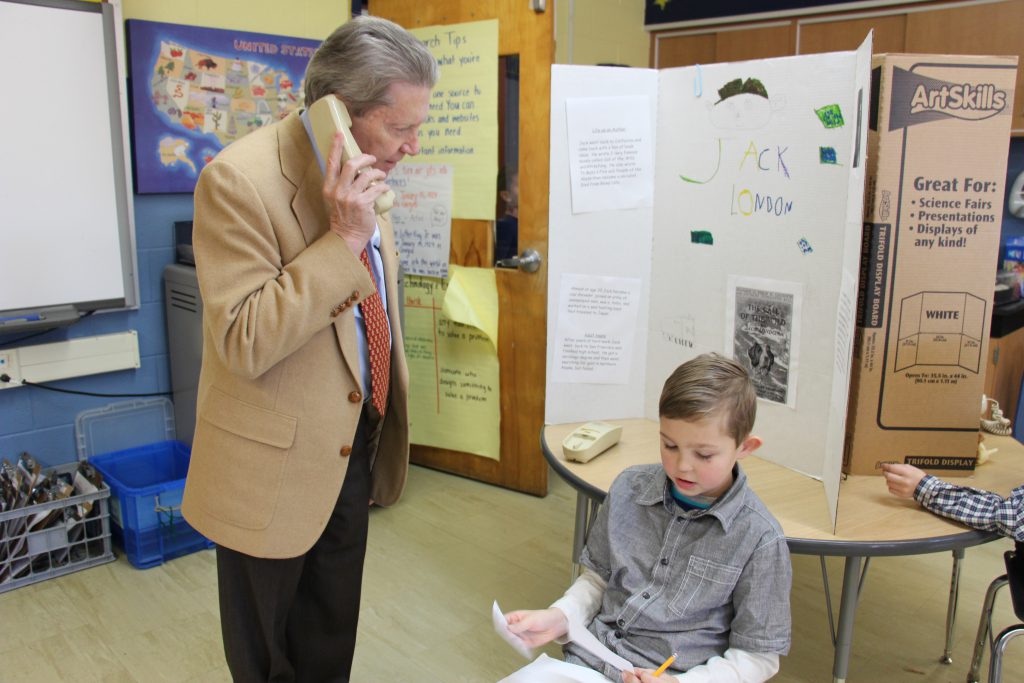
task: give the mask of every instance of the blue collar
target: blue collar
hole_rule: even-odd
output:
[[[706,502],[685,496],[676,490],[675,487],[670,484],[669,488],[671,496],[679,505],[685,509],[696,509],[705,510],[709,508],[713,505],[714,501]]]
[[[732,521],[745,508],[747,492],[746,474],[737,462],[733,468],[733,482],[731,487],[717,499],[707,511],[697,509],[691,514],[698,515],[710,515],[718,518],[726,532],[730,528]],[[643,489],[638,491],[634,499],[637,504],[649,506],[661,504],[674,509],[678,508],[668,490],[675,489],[661,465],[649,465],[650,477]]]

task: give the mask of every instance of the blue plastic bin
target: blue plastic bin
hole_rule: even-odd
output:
[[[190,456],[190,447],[180,441],[165,441],[90,457],[89,461],[102,473],[111,490],[112,537],[124,550],[131,564],[139,569],[157,566],[168,560],[206,548],[212,548],[214,544],[194,530],[181,516],[180,507]]]

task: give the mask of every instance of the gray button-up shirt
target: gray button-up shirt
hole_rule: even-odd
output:
[[[601,642],[636,666],[655,669],[674,652],[680,655],[670,670],[685,671],[732,647],[753,652],[787,654],[791,637],[790,594],[792,570],[787,545],[781,527],[757,496],[748,488],[745,474],[735,465],[733,486],[708,509],[685,511],[671,499],[670,482],[660,464],[631,466],[615,479],[593,523],[581,561],[608,582],[600,610],[588,628]],[[571,642],[565,648],[567,661],[582,663],[618,681],[620,674]]]

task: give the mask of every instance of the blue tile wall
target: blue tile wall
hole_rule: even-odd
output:
[[[68,339],[134,330],[138,332],[141,368],[70,379],[51,383],[54,387],[87,392],[114,394],[144,394],[170,391],[170,376],[165,319],[162,276],[164,267],[174,261],[174,222],[193,219],[193,195],[135,195],[134,200],[135,224],[140,296],[139,310],[94,314],[67,328],[52,331],[24,342],[28,344],[56,342]],[[80,412],[117,402],[135,400],[129,397],[101,398],[58,393],[33,387],[0,390],[0,458],[12,459],[24,450],[32,453],[45,467],[72,461],[76,458],[74,422]],[[23,335],[0,336],[0,347]]]
[[[12,459],[22,452],[28,452],[34,455],[43,466],[48,466],[76,460],[76,449],[74,445],[73,423],[47,429],[39,429],[8,435],[0,436],[0,451],[7,459]],[[29,391],[28,387],[10,391]]]

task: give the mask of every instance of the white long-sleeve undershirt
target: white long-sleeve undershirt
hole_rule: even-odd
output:
[[[730,647],[723,655],[713,657],[703,664],[692,668],[686,672],[675,676],[681,683],[764,683],[779,671],[779,655],[772,653],[757,653]],[[598,574],[587,568],[583,568],[581,575],[551,607],[560,609],[568,619],[584,624],[589,624],[599,612],[607,584]],[[560,638],[557,642],[564,644],[568,639]]]

